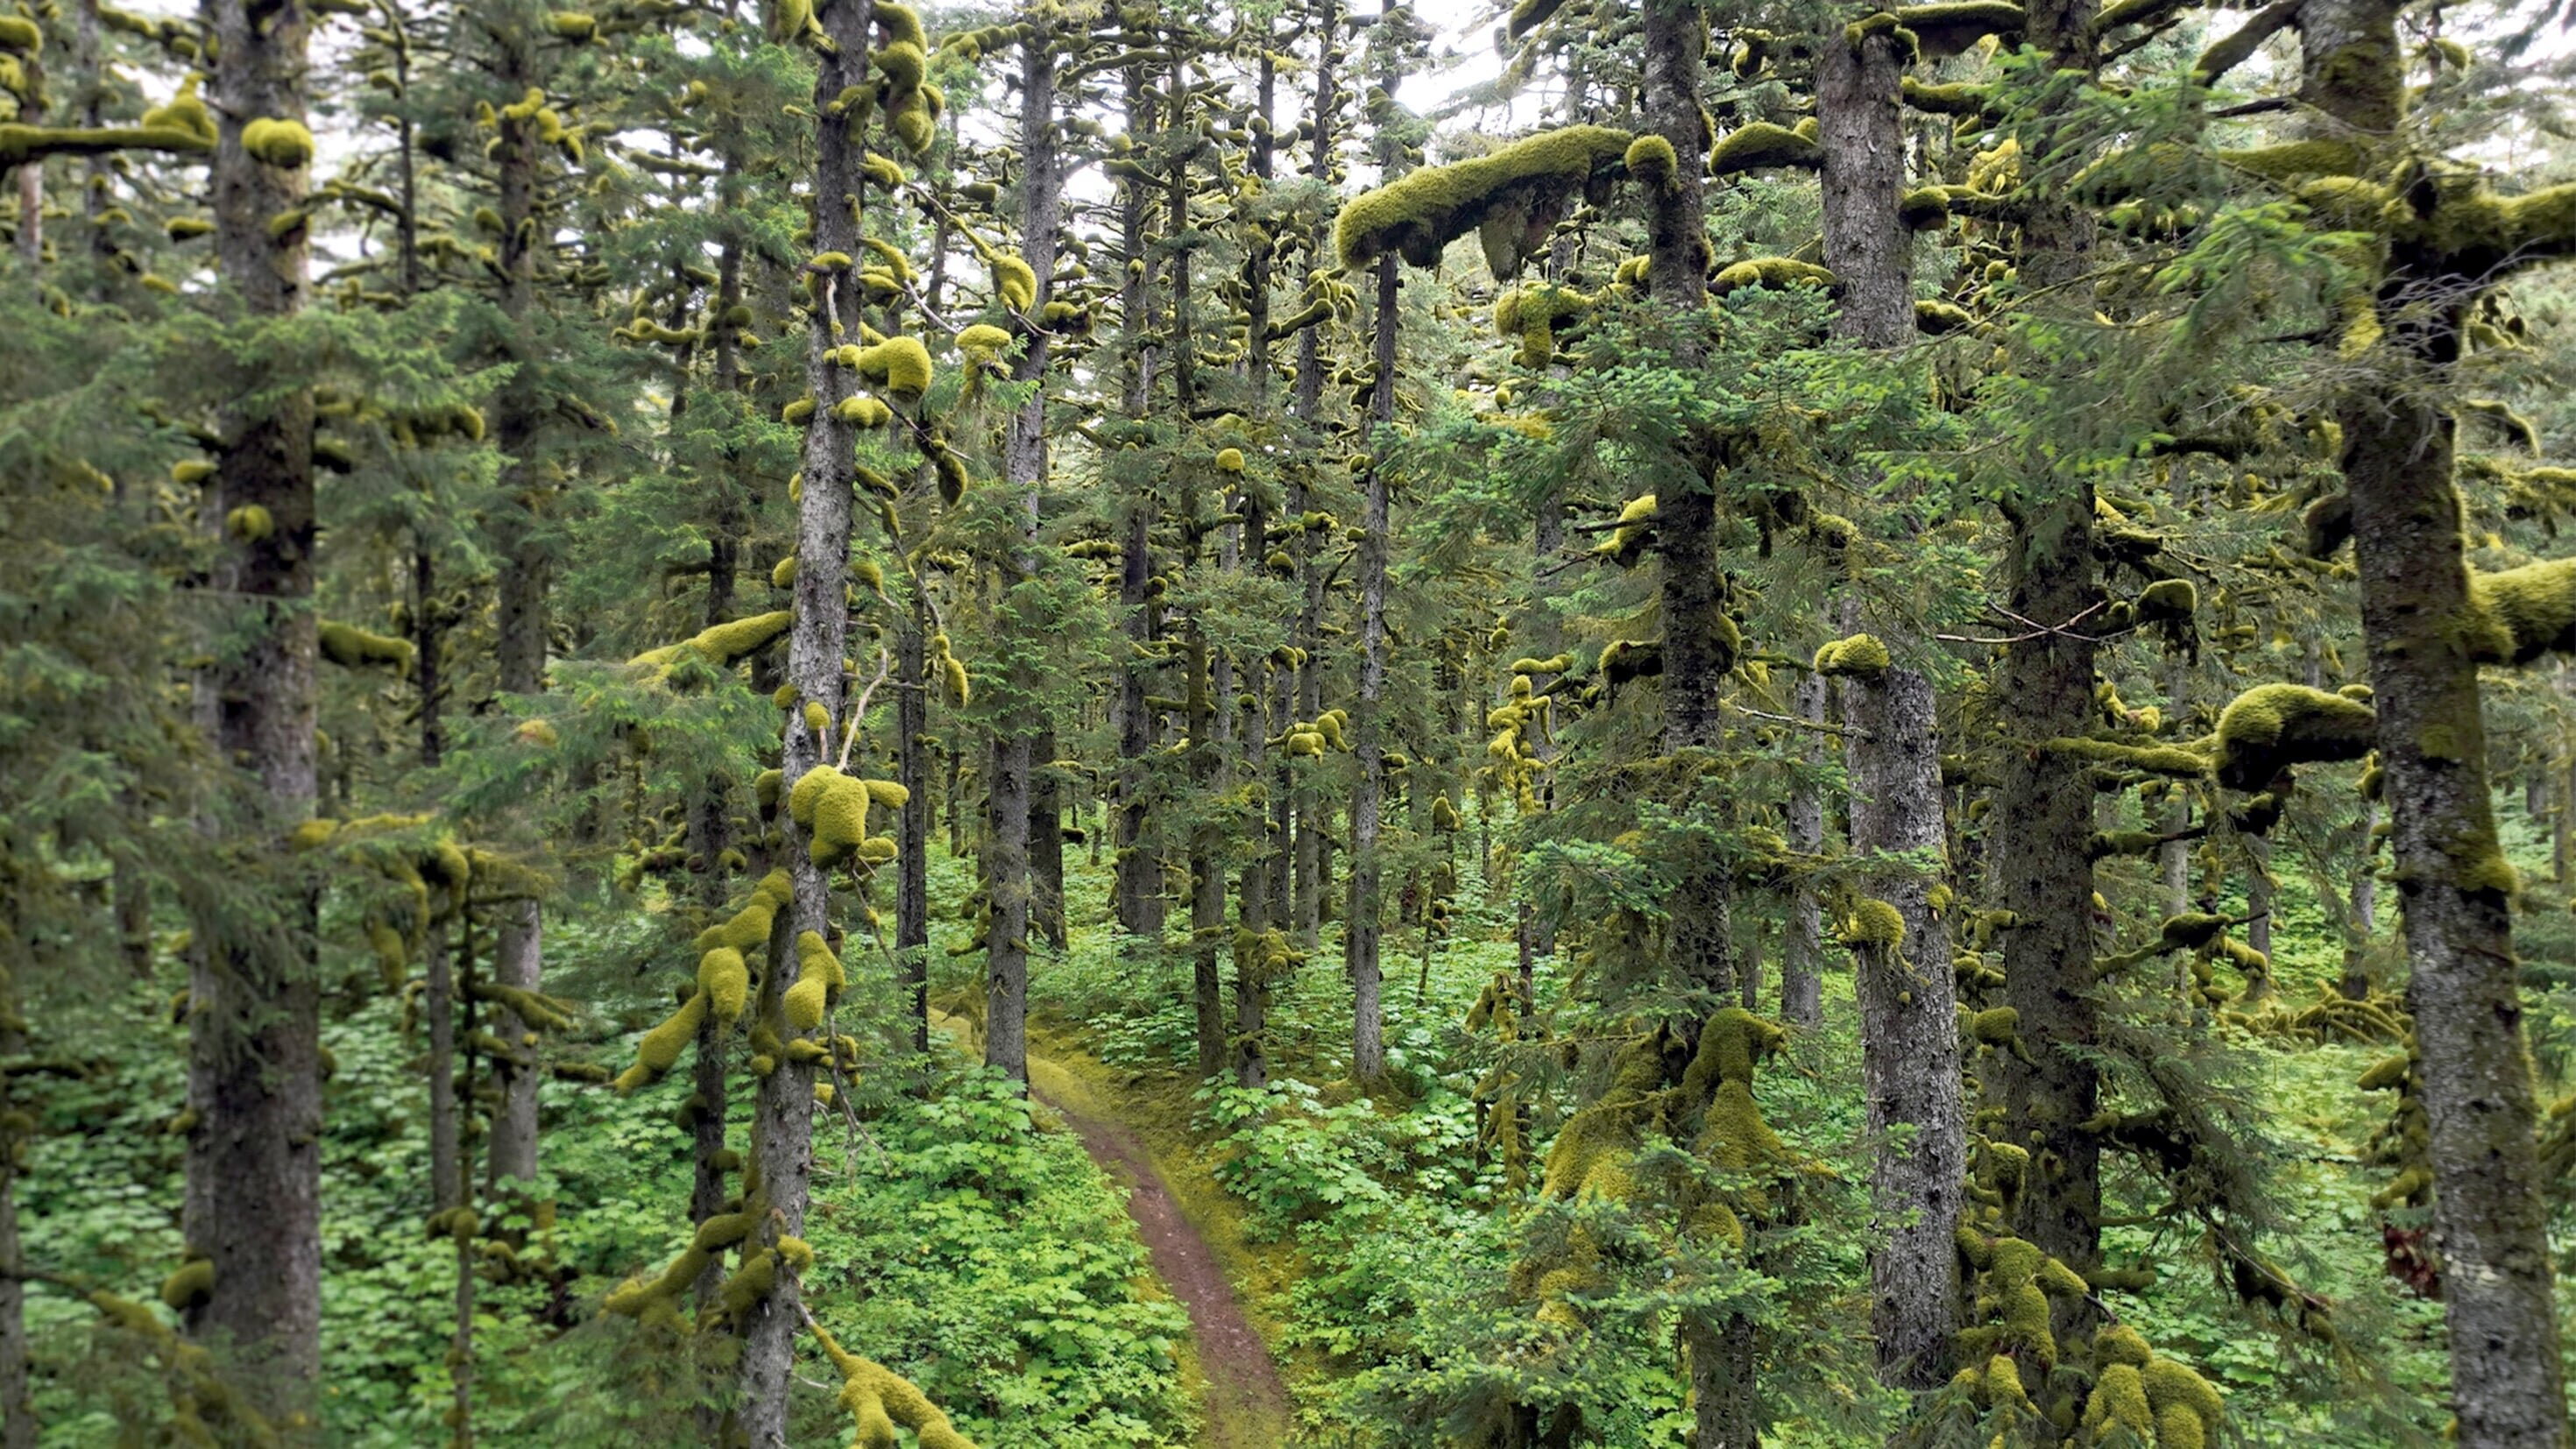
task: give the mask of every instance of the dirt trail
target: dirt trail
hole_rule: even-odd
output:
[[[1289,1443],[1292,1420],[1287,1392],[1269,1348],[1250,1325],[1214,1253],[1185,1215],[1155,1166],[1146,1143],[1114,1117],[1114,1106],[1066,1069],[1032,1051],[1028,1062],[1034,1096],[1065,1121],[1097,1164],[1129,1183],[1128,1207],[1158,1277],[1187,1312],[1204,1386],[1202,1449],[1281,1449]],[[948,1016],[938,1023],[964,1041],[972,1032],[970,1023]]]

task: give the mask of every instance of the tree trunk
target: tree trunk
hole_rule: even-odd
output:
[[[2191,909],[2189,873],[2191,848],[2189,842],[2176,838],[2159,847],[2158,857],[2165,897],[2164,908],[2166,915],[2180,915]],[[2188,694],[2189,671],[2179,656],[2167,659],[2166,710],[2174,719],[2182,718]],[[2157,828],[2169,835],[2189,827],[2191,802],[2185,787],[2178,782],[2170,786],[2169,804]]]
[[[927,857],[934,828],[931,812],[931,769],[925,647],[930,628],[927,601],[916,584],[910,596],[908,622],[898,633],[896,713],[898,780],[910,793],[898,813],[900,827],[895,946],[900,989],[916,1053],[929,1050],[927,987],[930,906],[927,885]]]
[[[991,904],[987,938],[986,1063],[1026,1085],[1027,936],[1031,926],[1030,836],[1035,742],[1049,734],[1033,668],[1017,653],[1012,660],[1012,701],[998,729],[987,788],[987,880]],[[1020,189],[1022,254],[1038,276],[1038,306],[1049,298],[1055,264],[1063,176],[1054,138],[1054,73],[1045,45],[1032,39],[1022,47],[1020,147],[1024,160]],[[1043,388],[1037,386],[1009,421],[1003,452],[1003,479],[1022,508],[1019,545],[1006,555],[1006,617],[1010,617],[1007,592],[1034,577],[1039,498],[1048,474]],[[1015,382],[1041,383],[1048,363],[1047,337],[1033,331],[1012,370]],[[1017,647],[1031,648],[1038,620],[1016,619],[1027,635]]]
[[[1119,604],[1128,647],[1120,666],[1116,726],[1120,763],[1116,779],[1115,910],[1121,930],[1157,944],[1164,916],[1159,852],[1149,847],[1145,760],[1154,746],[1155,722],[1149,703],[1157,607],[1146,592],[1152,575],[1150,533],[1154,504],[1140,493],[1119,500],[1124,528]],[[1151,406],[1153,359],[1146,337],[1151,318],[1155,257],[1148,245],[1145,186],[1141,178],[1126,184],[1121,206],[1122,254],[1128,261],[1121,309],[1121,343],[1127,359],[1122,407],[1129,418],[1144,419]],[[1140,68],[1130,67],[1123,77],[1129,133],[1140,138],[1154,134],[1155,96]]]
[[[1856,680],[1845,691],[1854,810],[1854,850],[1874,859],[1867,889],[1895,909],[1904,929],[1901,943],[1864,945],[1855,952],[1869,1139],[1872,1145],[1872,1326],[1882,1383],[1914,1390],[1936,1389],[1949,1377],[1949,1340],[1960,1315],[1953,1235],[1966,1168],[1959,1037],[1948,927],[1928,901],[1929,879],[1897,861],[1905,852],[1927,852],[1938,860],[1945,840],[1934,695],[1926,678],[1910,669],[1890,668],[1874,679]],[[1902,1147],[1889,1140],[1898,1129],[1911,1129]]]
[[[1813,888],[1801,882],[1792,895],[1784,936],[1780,1011],[1785,1021],[1810,1028],[1821,1026],[1822,911]],[[1821,789],[1802,783],[1791,792],[1786,811],[1786,843],[1794,853],[1821,854],[1824,842],[1824,815]],[[1822,723],[1826,687],[1821,676],[1802,674],[1795,689],[1794,706],[1800,719]],[[1811,760],[1818,757],[1822,750],[1811,741],[1804,747]]]
[[[1026,735],[1005,728],[992,742],[986,794],[986,833],[983,865],[988,898],[986,1015],[984,1024],[985,1064],[1026,1083],[1027,936],[1030,924],[1027,846],[1029,805],[1030,741]]]
[[[22,1118],[12,1098],[13,1077],[0,1072],[0,1449],[35,1449],[37,1428],[30,1377],[30,1340],[25,1319],[25,1269],[16,1195],[20,1156],[32,1135],[32,1119]],[[17,982],[20,960],[0,968],[0,1059],[20,1057],[28,1046]]]
[[[2436,1247],[2442,1266],[2456,1437],[2463,1449],[2557,1449],[2566,1442],[2567,1414],[2535,1131],[2537,1112],[2511,936],[2512,868],[2504,862],[2493,824],[2476,662],[2467,653],[2468,580],[2454,473],[2455,420],[2435,402],[2436,382],[2460,357],[2459,312],[2478,283],[2411,243],[2393,246],[2376,298],[2396,376],[2358,387],[2338,407],[2347,480],[2392,852],[2411,973],[2408,997],[2421,1058]],[[2341,125],[2372,136],[2395,130],[2405,107],[2395,0],[2313,0],[2300,10],[2305,98]]]
[[[1056,733],[1050,728],[1036,737],[1032,744],[1031,815],[1028,829],[1033,920],[1051,949],[1060,955],[1068,949],[1064,888],[1063,821],[1064,808],[1061,777],[1052,765],[1059,747]]]
[[[2469,603],[2452,469],[2454,422],[2415,389],[2391,389],[2354,398],[2340,408],[2382,770],[2411,976],[2408,996],[2423,1064],[2420,1093],[2425,1112],[2459,1445],[2481,1449],[2559,1449],[2567,1432],[2544,1201],[2535,1136],[2537,1113],[2511,937],[2511,869],[2500,854],[2491,814],[2477,673],[2458,624]]]
[[[273,1422],[312,1412],[319,1377],[319,1144],[322,1124],[314,895],[275,844],[311,813],[315,795],[317,625],[312,609],[316,523],[312,463],[313,401],[296,392],[253,411],[233,410],[221,420],[210,534],[237,508],[265,508],[272,528],[254,542],[223,536],[205,599],[230,643],[196,679],[196,709],[216,759],[237,764],[226,780],[236,797],[210,828],[223,835],[232,871],[263,882],[279,907],[275,931],[212,908],[196,924],[189,994],[189,1102],[197,1117],[187,1139],[184,1240],[214,1264],[213,1293],[185,1317],[191,1336],[225,1347],[232,1378]],[[308,13],[299,7],[273,9],[243,0],[211,0],[205,9],[216,59],[209,97],[221,129],[212,171],[217,271],[235,309],[257,319],[287,319],[307,301],[305,232],[270,233],[269,218],[302,205],[307,172],[264,165],[242,148],[241,127],[255,117],[302,118]]]
[[[442,1211],[456,1207],[463,1201],[464,1174],[461,1166],[458,1099],[455,1065],[459,1037],[456,1024],[457,994],[443,921],[431,925],[423,944],[424,987],[422,1005],[427,1038],[429,1126],[433,1207]]]
[[[828,284],[808,323],[804,383],[818,404],[804,434],[792,595],[795,620],[788,642],[788,681],[798,698],[787,719],[798,721],[806,704],[819,704],[829,717],[828,735],[796,726],[784,731],[781,799],[807,770],[824,763],[821,742],[846,728],[844,661],[848,646],[847,569],[852,529],[855,437],[835,411],[850,389],[850,375],[828,359],[842,336],[859,334],[859,289]],[[822,0],[816,16],[834,46],[818,58],[812,239],[815,251],[859,255],[865,146],[827,106],[847,88],[868,81],[871,14],[869,0]],[[813,1065],[781,1050],[771,1072],[758,1081],[746,1177],[756,1173],[758,1222],[744,1255],[803,1232],[812,1165]],[[749,1449],[785,1449],[801,1286],[791,1272],[780,1272],[772,1289],[733,1324],[743,1342],[732,1438]],[[801,972],[796,936],[808,930],[830,942],[829,882],[812,860],[804,830],[783,810],[778,823],[792,890],[789,906],[774,924],[754,1018],[786,1044],[808,1035],[786,1016],[784,997]]]
[[[1359,779],[1351,803],[1351,858],[1344,952],[1353,990],[1352,1070],[1356,1082],[1371,1083],[1383,1073],[1380,868],[1378,845],[1385,788],[1383,709],[1387,668],[1387,558],[1389,543],[1389,495],[1384,470],[1373,461],[1363,478],[1364,512],[1357,559],[1361,612],[1361,666],[1352,724]],[[1401,259],[1391,254],[1378,260],[1373,349],[1375,376],[1370,405],[1372,458],[1387,442],[1374,434],[1391,427],[1395,409]]]
[[[1834,334],[1880,350],[1904,345],[1915,334],[1910,275],[1911,236],[1898,211],[1906,173],[1898,89],[1905,57],[1892,30],[1869,29],[1856,46],[1829,34],[1818,58],[1818,117],[1826,266],[1835,274],[1839,299]]]
[[[546,596],[551,559],[536,535],[540,488],[528,461],[537,437],[542,399],[529,370],[527,315],[535,300],[537,161],[541,145],[534,121],[505,115],[500,118],[495,150],[502,235],[496,240],[505,359],[518,369],[496,397],[495,440],[505,458],[504,501],[497,513],[497,674],[502,692],[524,696],[542,693],[549,642]],[[490,1167],[496,1179],[533,1179],[537,1160],[537,1073],[514,1062],[495,1070],[500,1102],[494,1114]],[[495,949],[494,976],[500,983],[535,990],[542,984],[541,906],[530,900],[504,907]],[[531,39],[522,25],[496,29],[495,81],[513,96],[535,83]]]
[[[1313,951],[1318,943],[1324,890],[1322,844],[1324,813],[1312,772],[1296,770],[1283,752],[1278,769],[1283,857],[1275,896],[1280,900],[1299,950]],[[1283,732],[1289,721],[1313,721],[1321,708],[1323,570],[1317,558],[1318,534],[1300,525],[1292,543],[1300,602],[1293,639],[1300,661],[1279,680],[1282,695],[1292,695],[1273,733]],[[1316,0],[1311,25],[1323,41],[1315,73],[1314,101],[1308,119],[1313,129],[1307,175],[1320,182],[1333,181],[1337,41],[1344,31],[1340,0]],[[1321,322],[1299,331],[1291,414],[1312,429],[1319,429],[1323,372]],[[1317,501],[1293,474],[1288,508],[1301,518]],[[1330,220],[1319,218],[1311,239],[1310,256],[1330,256]]]
[[[2083,1127],[2099,1110],[2098,1072],[2082,1054],[2100,1040],[2092,938],[2093,869],[2087,851],[2093,795],[2086,765],[2061,751],[2008,751],[1992,832],[2000,905],[2018,919],[2003,941],[2006,1003],[2015,1009],[2030,1062],[2008,1053],[1999,1059],[2005,1101],[2004,1136],[2055,1170],[2030,1173],[2016,1225],[2018,1233],[2081,1274],[2100,1266],[2100,1141]],[[2094,492],[2090,478],[2033,455],[2006,506],[2010,609],[2043,625],[2065,627],[2097,607],[2102,593],[2093,552]],[[1999,698],[2012,702],[2011,732],[2018,738],[2043,739],[2089,733],[2096,647],[2080,628],[2021,639],[2007,647]],[[2024,229],[2021,266],[2024,283],[2042,295],[2061,296],[2090,266],[2094,225],[2089,212],[2052,198],[2035,206]],[[2094,0],[2038,0],[2027,8],[2026,38],[2061,70],[2094,70]],[[2052,1313],[2059,1335],[2088,1330],[2096,1315],[2087,1300],[2057,1299]]]
[[[494,1085],[499,1097],[492,1119],[487,1167],[493,1183],[532,1182],[537,1176],[539,1131],[538,1087],[543,1075],[538,1053],[519,1045],[526,1026],[505,1009],[495,1008],[495,1033],[514,1046],[510,1054],[494,1059]],[[502,903],[497,909],[502,919],[494,949],[493,979],[501,985],[537,992],[542,986],[542,912],[536,899]]]

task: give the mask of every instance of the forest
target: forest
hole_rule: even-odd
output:
[[[2569,1448],[2576,1203],[2576,546],[2576,10],[2518,0],[833,0],[0,0],[0,1445],[1118,1449]]]

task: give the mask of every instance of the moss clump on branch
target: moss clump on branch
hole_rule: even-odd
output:
[[[977,1449],[916,1386],[879,1364],[844,1351],[828,1332],[807,1320],[812,1331],[842,1380],[839,1405],[852,1416],[854,1427],[853,1449],[898,1449],[897,1425],[912,1430],[918,1449]]]
[[[2221,785],[2240,790],[2261,790],[2281,769],[2298,764],[2357,760],[2369,753],[2375,742],[2377,716],[2368,704],[2298,684],[2278,683],[2253,687],[2237,696],[2221,713],[2215,740],[2216,775]]]
[[[620,1094],[630,1093],[669,1072],[708,1014],[710,1003],[705,992],[693,991],[683,1004],[639,1040],[636,1061],[611,1084]]]
[[[1351,200],[1335,220],[1335,250],[1345,266],[1356,268],[1392,251],[1418,267],[1434,265],[1445,245],[1472,230],[1479,231],[1497,276],[1511,276],[1561,215],[1567,197],[1621,164],[1633,139],[1631,132],[1578,124],[1528,137],[1484,156],[1441,166],[1425,167]]]
[[[2483,662],[2522,666],[2550,653],[2576,653],[2576,559],[2546,561],[2495,573],[2472,573],[2470,580],[2471,628],[2469,636],[2472,655]]]
[[[314,139],[303,123],[288,119],[262,117],[252,120],[241,129],[241,144],[245,152],[264,165],[283,170],[299,169],[309,164],[314,154]]]
[[[1854,901],[1843,917],[1838,930],[1839,944],[1855,948],[1869,948],[1891,952],[1901,949],[1905,934],[1903,918],[1893,905],[1883,900],[1865,897]]]
[[[327,661],[346,668],[388,667],[400,672],[408,672],[414,659],[414,647],[409,641],[397,637],[377,634],[346,624],[324,621],[318,627],[320,653]]]
[[[1679,173],[1677,153],[1669,140],[1660,135],[1646,134],[1635,137],[1624,154],[1623,162],[1631,177],[1647,185],[1667,189],[1676,185]]]
[[[897,336],[858,351],[852,363],[859,374],[898,396],[917,398],[927,391],[933,378],[933,366],[926,347],[918,337]]]
[[[1813,668],[1819,675],[1873,678],[1887,670],[1891,664],[1890,655],[1882,642],[1868,634],[1857,634],[1822,645],[1814,655]]]
[[[1507,289],[1498,297],[1492,314],[1497,335],[1519,343],[1516,359],[1520,365],[1534,369],[1546,366],[1554,357],[1557,332],[1587,316],[1594,304],[1594,299],[1575,289],[1549,282]]]
[[[2196,748],[2178,745],[2136,745],[2107,740],[2060,737],[2045,741],[2045,749],[2101,763],[2181,779],[2197,779],[2207,775],[2212,766],[2209,757]]]
[[[1766,122],[1756,122],[1734,130],[1716,145],[1709,157],[1710,175],[1720,177],[1765,169],[1788,167],[1812,169],[1822,166],[1823,152],[1816,140],[1790,128]]]
[[[795,616],[791,609],[751,616],[708,628],[686,640],[640,653],[627,661],[630,665],[666,670],[686,653],[726,668],[770,645],[792,628]]]
[[[1744,260],[1725,266],[1710,280],[1709,291],[1712,298],[1721,298],[1737,290],[1748,287],[1786,288],[1806,284],[1829,288],[1835,284],[1836,277],[1827,267],[1786,257],[1769,257]]]
[[[1894,12],[1901,25],[1915,36],[1921,59],[1936,60],[1960,54],[1988,35],[2007,37],[2019,34],[2028,20],[2022,7],[2007,0],[1958,0],[1954,3],[1927,4],[1901,7]]]

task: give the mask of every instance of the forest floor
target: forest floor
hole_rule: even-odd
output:
[[[1127,1119],[1108,1071],[1070,1050],[1065,1061],[1039,1051],[1034,1043],[1027,1059],[1032,1095],[1074,1134],[1101,1170],[1128,1185],[1128,1208],[1159,1280],[1187,1314],[1204,1417],[1198,1449],[1274,1449],[1291,1441],[1293,1418],[1289,1395],[1269,1345],[1247,1316],[1225,1261],[1185,1208],[1166,1175],[1177,1166],[1162,1161],[1148,1142],[1151,1125]],[[976,1023],[941,1011],[934,1020],[963,1046],[977,1046]]]

